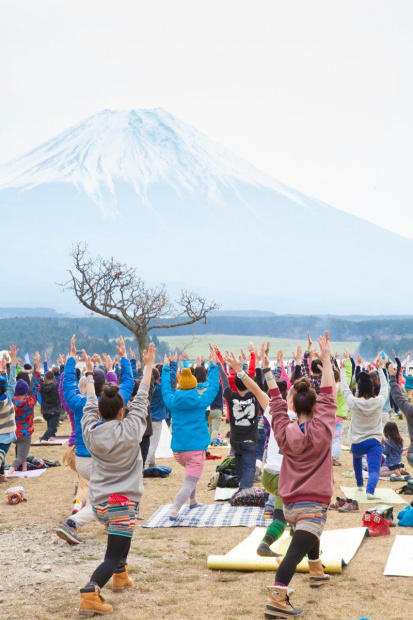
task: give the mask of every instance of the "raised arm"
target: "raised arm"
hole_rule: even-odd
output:
[[[16,361],[18,350],[14,345],[12,345],[9,352],[10,356],[10,370],[8,379],[7,396],[10,402],[13,400],[16,383]]]
[[[397,370],[393,365],[389,365],[390,385],[391,395],[395,403],[407,417],[413,418],[413,406],[403,395],[397,382]]]
[[[383,371],[383,359],[379,356],[377,363],[379,375],[380,383],[380,390],[378,398],[379,398],[383,407],[386,403],[388,397],[389,391],[389,386],[387,380]]]
[[[169,358],[165,355],[164,363],[162,371],[161,380],[161,390],[162,398],[166,407],[170,410],[173,404],[175,393],[172,387],[171,382],[171,372]]]
[[[241,363],[237,360],[232,351],[226,358],[227,362],[236,373],[239,378],[244,384],[247,389],[254,394],[258,401],[262,409],[264,410],[268,407],[270,400],[267,394],[262,390],[260,388],[254,380],[249,377],[247,373],[243,371]]]

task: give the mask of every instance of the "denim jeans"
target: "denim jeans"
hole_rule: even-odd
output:
[[[252,488],[256,471],[257,447],[257,442],[253,441],[245,441],[243,442],[233,442],[232,446],[235,452],[235,463],[236,473],[239,484],[240,489]]]
[[[368,479],[366,491],[370,494],[374,494],[379,479],[382,456],[382,447],[380,442],[375,439],[370,439],[356,444],[352,444],[351,449],[353,456],[353,464],[358,488],[363,486],[362,457],[366,454],[368,466]]]
[[[258,433],[259,431],[259,436],[257,450],[257,459],[263,461],[264,449],[265,444],[266,440],[266,436],[265,429],[263,428],[259,428]]]

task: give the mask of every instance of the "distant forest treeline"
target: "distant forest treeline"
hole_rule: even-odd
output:
[[[78,349],[84,349],[90,353],[115,355],[117,353],[115,339],[123,334],[129,351],[129,345],[137,352],[137,343],[132,334],[116,322],[102,318],[36,318],[32,317],[22,318],[0,319],[0,350],[9,348],[10,344],[15,344],[20,349],[19,354],[22,359],[26,352],[32,355],[36,351],[40,351],[42,355],[46,350],[52,362],[61,353],[69,353],[71,336],[75,333],[77,337],[76,343]],[[163,356],[167,351],[168,347],[154,336],[159,356]]]
[[[166,340],[169,335],[197,335],[218,334],[246,336],[260,338],[264,336],[285,338],[306,339],[309,329],[314,339],[328,328],[334,341],[360,341],[360,353],[367,357],[373,357],[381,348],[388,352],[394,347],[399,355],[403,355],[413,349],[413,319],[388,319],[380,318],[361,320],[351,320],[334,317],[274,315],[270,316],[244,317],[240,316],[212,316],[208,324],[199,324],[183,328],[175,328],[150,332],[154,337],[162,335]],[[21,353],[47,350],[50,355],[67,352],[72,334],[76,333],[78,337],[78,347],[99,353],[115,354],[115,344],[113,340],[121,335],[129,339],[133,347],[138,348],[130,332],[114,321],[102,318],[74,318],[20,317],[0,319],[0,349],[8,348],[14,342],[20,349]],[[158,350],[161,355],[168,349],[167,345],[161,343]]]

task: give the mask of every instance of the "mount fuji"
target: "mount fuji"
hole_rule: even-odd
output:
[[[60,309],[73,309],[74,301],[67,295],[62,297],[55,283],[65,279],[65,271],[70,265],[70,245],[77,241],[87,241],[93,254],[111,255],[136,267],[140,275],[151,282],[167,282],[174,293],[181,287],[192,288],[228,307],[243,309],[259,308],[279,312],[337,314],[358,313],[404,313],[413,296],[406,286],[401,307],[401,291],[406,280],[403,268],[413,260],[413,242],[302,194],[267,175],[162,109],[149,110],[103,111],[88,118],[40,146],[0,167],[0,204],[3,228],[3,279],[3,305],[53,305]]]

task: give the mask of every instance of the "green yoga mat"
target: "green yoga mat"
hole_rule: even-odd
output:
[[[381,503],[398,504],[406,504],[406,501],[392,489],[381,487],[377,487],[375,492],[378,497],[373,500],[367,500],[365,488],[362,492],[355,488],[342,486],[340,487],[343,492],[345,497],[352,500],[357,500],[361,504],[377,504]]]

